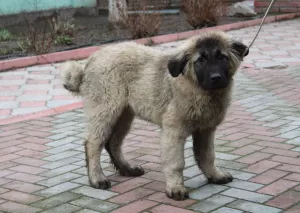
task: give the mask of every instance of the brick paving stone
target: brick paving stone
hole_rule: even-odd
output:
[[[137,213],[142,212],[142,211],[158,204],[155,202],[145,200],[143,201],[137,201],[126,206],[120,208],[113,211],[111,212],[116,213]]]
[[[168,205],[161,205],[159,206],[154,208],[150,210],[153,213],[167,213],[171,212],[176,213],[192,213],[195,211],[192,211],[175,207]]]
[[[82,161],[82,160],[76,158],[70,157],[71,158],[67,158],[54,162],[48,163],[40,167],[48,169],[52,169],[52,170],[60,167],[63,166],[70,164],[75,162]]]
[[[143,199],[148,196],[154,193],[155,191],[143,188],[138,188],[123,194],[115,197],[109,200],[110,202],[114,203],[123,204],[127,204],[137,200]]]
[[[228,205],[228,206],[232,208],[241,210],[246,212],[255,213],[261,212],[268,213],[279,213],[283,210],[273,207],[271,207],[260,204],[255,203],[247,201],[239,200],[238,200],[234,202]]]
[[[300,204],[297,205],[291,208],[287,211],[283,212],[286,213],[298,213],[300,208]]]
[[[168,198],[165,194],[166,193],[158,192],[154,194],[153,194],[146,199],[158,202],[175,206],[182,208],[184,208],[193,204],[197,202],[197,201],[190,199],[189,199],[182,201],[175,201],[171,199]]]
[[[271,160],[282,163],[294,164],[295,165],[300,165],[300,159],[298,158],[294,158],[282,156],[275,156],[271,158]]]
[[[287,192],[282,194],[269,201],[266,203],[267,205],[283,209],[286,209],[297,203],[299,203],[300,199],[300,192],[294,191],[289,191]]]
[[[0,211],[2,211],[12,213],[17,213],[15,212],[22,213],[32,213],[39,212],[41,209],[33,207],[26,205],[13,202],[6,202],[0,205]]]
[[[26,193],[15,191],[10,191],[2,194],[0,194],[0,198],[7,200],[8,200],[24,204],[29,204],[37,201],[43,198],[38,196],[37,196]]]
[[[0,186],[7,183],[11,182],[12,180],[0,178]]]
[[[26,165],[33,166],[39,166],[43,165],[47,163],[47,161],[37,159],[26,157],[20,157],[18,158],[13,160],[13,162]]]
[[[117,206],[119,205],[108,202],[100,200],[87,197],[82,197],[82,198],[72,201],[71,204],[85,208],[100,212],[110,212],[115,209],[119,207]]]
[[[209,184],[201,187],[189,193],[190,198],[197,200],[202,200],[207,198],[213,195],[220,193],[222,191],[224,191],[229,188],[228,187],[220,185]]]
[[[30,205],[38,208],[47,209],[52,209],[52,208],[63,204],[71,201],[76,200],[82,196],[74,193],[69,192],[65,192],[63,193],[62,193],[52,197],[39,201],[32,204]]]
[[[98,212],[86,209],[82,209],[84,210],[81,210],[75,213],[98,213]]]
[[[165,192],[165,184],[164,182],[154,181],[150,183],[143,186],[144,188],[149,189],[156,191]]]
[[[32,174],[37,174],[47,171],[47,169],[39,168],[40,167],[35,167],[24,165],[17,165],[19,166],[12,167],[9,169],[17,172],[20,172]]]
[[[259,174],[266,171],[279,165],[281,164],[276,162],[265,160],[263,160],[257,163],[253,164],[246,169],[244,170],[246,171]]]
[[[228,172],[235,178],[237,179],[244,180],[248,180],[253,177],[255,176],[255,174],[241,171],[230,169],[222,169],[223,171]]]
[[[277,195],[299,184],[298,183],[298,182],[291,181],[287,180],[279,180],[259,190],[258,191],[258,192],[266,194],[275,195]]]
[[[300,182],[300,174],[298,174],[294,173],[289,175],[285,177],[283,178],[285,179],[295,181]]]
[[[195,165],[193,166],[188,168],[183,171],[183,175],[186,177],[193,177],[197,175],[199,175],[200,172],[197,165]]]
[[[204,175],[201,175],[197,176],[187,180],[184,182],[185,186],[192,188],[199,188],[199,187],[204,185],[207,184],[207,180]]]
[[[256,183],[267,184],[268,184],[287,175],[289,173],[287,172],[278,170],[274,170],[272,169],[270,170],[265,172],[249,180]]]
[[[8,192],[9,190],[2,188],[0,188],[0,194]]]
[[[43,180],[46,178],[36,175],[34,175],[23,173],[18,172],[8,176],[5,177],[8,179],[17,180],[26,182],[31,183],[35,183],[39,181]]]
[[[78,184],[67,182],[61,184],[48,188],[45,189],[35,193],[37,195],[46,197],[50,197],[61,193],[64,192],[68,191],[72,189],[80,187],[80,185]]]
[[[152,180],[160,181],[164,182],[165,180],[164,174],[160,172],[151,171],[147,173],[142,177]]]
[[[81,210],[81,208],[77,206],[69,204],[65,204],[58,206],[52,209],[45,211],[41,212],[44,213],[55,213],[59,212],[70,213],[80,210]]]
[[[0,177],[2,177],[15,173],[13,171],[5,170],[0,170]]]
[[[105,200],[118,195],[119,194],[114,192],[98,189],[93,188],[91,187],[83,186],[81,187],[76,189],[71,192],[73,192],[79,194],[80,194],[94,198],[102,200]]]
[[[213,213],[243,213],[243,212],[238,210],[226,207],[223,207],[217,210],[212,212]]]
[[[209,212],[229,203],[233,202],[236,199],[220,195],[216,195],[209,198],[191,206],[189,208],[196,211],[205,212]]]
[[[74,170],[80,168],[79,166],[71,165],[67,165],[57,168],[51,170],[43,173],[40,173],[41,176],[48,177],[54,177]]]
[[[239,179],[234,179],[233,181],[225,185],[228,186],[232,187],[246,190],[251,191],[255,191],[263,187],[265,185],[249,182],[250,181],[237,180]]]
[[[259,203],[263,203],[272,198],[272,196],[262,194],[239,189],[232,188],[220,193],[223,195],[240,199],[244,199],[245,200]]]
[[[50,187],[63,183],[67,181],[70,181],[78,178],[82,176],[81,175],[72,173],[64,173],[66,174],[59,175],[52,178],[51,178],[41,181],[38,182],[39,185]]]
[[[27,183],[20,181],[12,181],[6,184],[3,184],[1,187],[9,189],[23,192],[27,193],[31,193],[45,189],[45,187],[29,183]]]
[[[238,159],[237,161],[242,163],[251,164],[258,162],[262,160],[270,157],[271,155],[271,154],[256,152],[255,153],[247,155],[248,156],[243,157]]]

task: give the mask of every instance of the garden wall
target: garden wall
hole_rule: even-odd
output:
[[[291,13],[300,12],[300,0],[277,0],[274,4],[271,10],[271,12],[276,13]],[[258,13],[264,13],[267,9],[270,3],[270,0],[255,0],[254,4],[255,6],[255,11]]]

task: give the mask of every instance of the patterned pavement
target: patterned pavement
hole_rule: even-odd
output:
[[[192,142],[188,140],[185,147],[185,185],[189,187],[190,199],[178,202],[166,198],[164,191],[164,178],[161,172],[159,145],[159,127],[136,119],[130,133],[127,137],[123,149],[132,164],[141,165],[146,169],[145,175],[137,178],[120,177],[110,164],[108,154],[104,153],[102,164],[106,174],[113,183],[111,190],[100,190],[89,187],[86,174],[83,143],[83,131],[84,121],[81,109],[57,115],[0,126],[0,212],[21,213],[48,212],[81,213],[110,212],[119,213],[188,213],[192,212],[235,213],[247,212],[256,213],[300,213],[300,205],[300,71],[300,39],[296,37],[300,32],[300,19],[266,25],[257,44],[252,50],[244,65],[246,66],[237,74],[232,106],[224,122],[218,129],[215,142],[217,163],[221,170],[231,172],[235,178],[232,183],[224,185],[209,185],[195,164],[192,153]],[[21,91],[48,91],[42,95],[31,94],[26,97],[46,97],[50,99],[44,100],[45,106],[58,95],[57,89],[62,91],[58,80],[55,80],[58,72],[51,66],[28,68],[13,72],[1,73],[1,111],[5,102],[2,97],[17,97],[17,107],[5,109],[15,111],[22,102],[24,95],[16,95]],[[42,76],[49,75],[55,78],[39,77],[39,81],[52,82],[44,85],[44,90],[32,89],[25,89],[30,84],[23,84],[26,80],[22,79],[3,80],[3,76],[19,76],[23,71],[25,76],[30,77],[30,70]],[[243,39],[249,43],[255,27],[229,32],[236,36],[248,35]],[[5,96],[3,90],[5,82],[20,82],[8,90],[11,94]],[[175,43],[159,45],[157,48],[171,48]]]

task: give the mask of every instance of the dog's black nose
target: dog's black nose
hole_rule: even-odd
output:
[[[222,76],[218,73],[214,73],[213,75],[212,73],[210,77],[211,81],[216,82],[220,80],[221,80]]]

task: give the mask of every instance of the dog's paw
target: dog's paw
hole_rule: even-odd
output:
[[[145,172],[143,168],[139,166],[136,166],[132,167],[128,167],[120,169],[120,172],[119,170],[120,175],[130,177],[137,177],[143,175]]]
[[[103,189],[103,190],[107,189],[111,187],[111,183],[110,180],[106,179],[102,180],[90,180],[90,183],[91,187],[98,189]]]
[[[187,189],[183,186],[176,186],[168,189],[168,187],[166,190],[166,194],[168,198],[179,201],[182,200],[184,200],[190,197],[189,196]]]
[[[233,178],[231,174],[226,172],[222,173],[221,172],[218,176],[210,178],[208,178],[208,182],[210,183],[219,184],[226,184],[230,182],[232,182]]]

